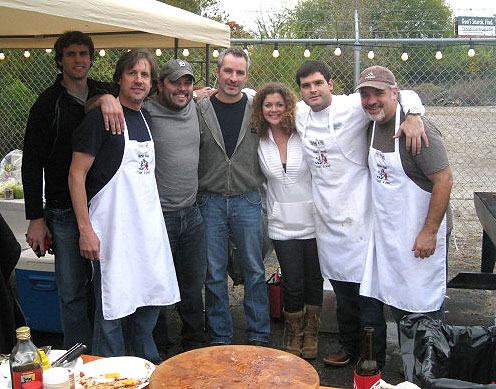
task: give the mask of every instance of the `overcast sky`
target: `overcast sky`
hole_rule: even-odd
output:
[[[223,8],[230,16],[230,19],[235,21],[240,24],[245,26],[248,30],[257,28],[254,22],[261,14],[266,13],[270,14],[281,9],[297,4],[299,0],[219,0]],[[496,0],[448,0],[447,2],[454,11],[456,16],[491,16],[496,14]]]

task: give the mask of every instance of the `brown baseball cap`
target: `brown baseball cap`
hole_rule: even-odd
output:
[[[385,67],[381,66],[373,66],[363,70],[360,75],[358,83],[356,90],[367,86],[382,90],[384,90],[391,86],[396,86],[396,80],[394,74],[390,70]]]
[[[162,81],[165,77],[170,81],[175,82],[181,77],[185,75],[190,75],[193,79],[195,81],[193,70],[190,64],[186,61],[179,59],[172,59],[167,62],[162,68],[159,77]]]

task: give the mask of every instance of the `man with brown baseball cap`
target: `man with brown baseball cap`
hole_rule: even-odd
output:
[[[446,290],[446,214],[453,180],[445,148],[439,131],[428,119],[422,118],[430,147],[423,145],[416,156],[407,152],[405,136],[393,137],[405,117],[398,99],[398,88],[393,73],[385,67],[374,66],[364,70],[360,75],[358,87],[363,108],[371,120],[368,162],[371,181],[372,219],[374,234],[374,249],[369,251],[360,288],[360,294],[369,298],[369,304],[376,306],[375,312],[387,304],[398,327],[402,316],[412,313],[423,313],[436,319],[444,319],[444,298]],[[380,345],[377,353],[384,354],[386,334],[376,333],[376,337],[385,337],[375,345]]]

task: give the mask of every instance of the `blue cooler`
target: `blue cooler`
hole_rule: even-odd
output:
[[[27,325],[33,330],[46,332],[61,333],[62,331],[54,265],[54,256],[49,254],[44,257],[38,258],[31,248],[23,251],[15,270],[19,301],[26,317]]]

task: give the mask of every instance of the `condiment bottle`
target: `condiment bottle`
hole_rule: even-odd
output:
[[[381,373],[378,367],[374,350],[374,327],[364,327],[362,336],[361,353],[360,358],[355,366],[354,375],[354,389],[364,389],[379,388],[380,386]]]
[[[69,372],[67,369],[60,367],[54,367],[56,368],[51,368],[45,371],[43,377],[43,389],[70,389],[70,381]]]
[[[29,327],[23,326],[16,329],[17,343],[12,352],[9,360],[12,382],[12,389],[22,389],[26,382],[35,381],[42,381],[42,376],[43,372],[41,358],[39,352],[31,340]]]
[[[40,381],[30,381],[25,383],[24,382],[23,389],[43,389],[43,383]]]

